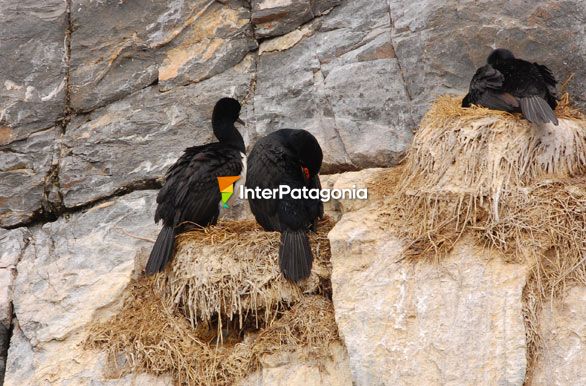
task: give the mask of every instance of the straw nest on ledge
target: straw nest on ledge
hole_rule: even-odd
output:
[[[320,223],[317,233],[309,236],[315,259],[311,276],[298,285],[283,279],[278,267],[279,233],[262,231],[253,221],[226,221],[214,226],[180,235],[173,264],[166,271],[152,278],[140,278],[129,284],[124,304],[120,312],[109,321],[92,325],[85,348],[107,350],[107,376],[117,378],[130,372],[171,373],[178,384],[221,385],[232,384],[258,369],[263,356],[285,351],[294,352],[304,357],[310,356],[317,357],[329,355],[329,345],[339,340],[330,291],[330,249],[327,234],[334,224],[329,219]]]
[[[540,250],[545,252],[551,248],[562,248],[581,260],[586,232],[584,213],[586,157],[586,118],[580,113],[568,106],[567,95],[558,108],[559,126],[548,125],[536,126],[515,115],[478,107],[464,109],[460,107],[460,98],[445,96],[439,98],[423,119],[405,163],[402,177],[395,195],[391,198],[392,218],[411,242],[406,255],[413,257],[439,256],[450,250],[465,230],[474,231],[487,246],[495,247],[515,258],[527,258]]]
[[[461,108],[461,97],[445,96],[439,98],[424,117],[403,166],[403,172],[395,193],[386,201],[386,211],[380,216],[408,242],[403,257],[408,260],[438,260],[450,251],[464,233],[472,234],[480,245],[499,250],[506,259],[527,264],[531,269],[525,291],[526,317],[530,359],[534,358],[539,349],[539,337],[537,333],[537,312],[543,301],[562,297],[568,285],[586,282],[586,116],[571,107],[567,93],[556,110],[560,125],[533,125],[520,116],[479,107]]]

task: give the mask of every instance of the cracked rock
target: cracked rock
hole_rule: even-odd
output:
[[[57,129],[52,128],[32,134],[26,139],[12,143],[8,145],[0,146],[0,226],[5,227],[13,226],[30,221],[42,208],[44,198],[45,178],[51,167],[54,150]]]
[[[149,190],[132,193],[100,204],[84,212],[72,214],[69,218],[63,217],[52,223],[47,223],[33,232],[33,238],[17,267],[19,272],[15,285],[15,311],[19,319],[20,326],[33,345],[64,339],[91,320],[95,311],[114,302],[126,285],[133,270],[135,256],[152,245],[148,240],[154,238],[158,229],[153,220],[156,191]],[[59,307],[59,312],[54,312],[53,307]]]
[[[33,132],[53,126],[58,118],[62,116],[65,108],[65,75],[66,71],[65,58],[66,2],[62,0],[48,0],[40,2],[36,0],[0,0],[0,46],[2,53],[0,57],[0,145],[27,138]]]
[[[8,348],[10,336],[10,331],[13,321],[12,314],[13,286],[17,264],[20,260],[27,245],[30,237],[30,232],[25,228],[20,228],[8,231],[0,228],[0,244],[2,248],[0,251],[0,384],[4,374],[6,359],[5,355]]]
[[[103,378],[104,354],[85,351],[80,345],[84,338],[87,325],[94,321],[109,318],[119,307],[122,293],[135,271],[135,261],[144,262],[159,228],[153,221],[156,192],[151,190],[132,193],[101,204],[90,209],[44,225],[33,231],[33,237],[17,267],[18,273],[14,285],[14,308],[18,321],[10,349],[6,377],[7,384],[43,384],[49,380],[59,380],[59,384],[105,382]],[[124,384],[129,381],[128,376],[114,384]]]
[[[108,369],[105,369],[106,355],[105,353],[83,351],[78,344],[69,340],[45,345],[39,348],[32,345],[17,323],[15,324],[8,357],[5,385],[27,385],[31,384],[42,385],[57,385],[61,386],[72,385],[115,386],[138,385],[161,386],[173,386],[172,378],[167,375],[156,376],[143,373],[133,373],[118,378],[115,374],[114,379],[108,378]]]
[[[159,84],[162,91],[168,90],[175,86],[198,82],[224,71],[240,62],[247,53],[257,48],[257,43],[253,35],[250,23],[250,11],[242,6],[239,1],[230,1],[223,7],[213,6],[204,14],[166,51],[164,59],[159,69]]]
[[[414,125],[411,115],[408,97],[391,41],[390,18],[387,4],[373,1],[347,2],[335,8],[327,15],[305,27],[302,34],[295,32],[295,39],[279,38],[284,47],[270,41],[270,50],[262,46],[259,60],[255,101],[256,127],[258,136],[283,128],[299,128],[308,130],[317,137],[324,151],[324,164],[322,169],[325,173],[349,169],[391,165],[398,162],[410,144]]]
[[[240,62],[249,51],[257,48],[249,21],[251,12],[238,1],[228,1],[225,5],[212,0],[197,0],[189,3],[182,0],[137,2],[133,1],[106,1],[74,0],[72,7],[73,31],[71,49],[71,103],[74,110],[88,111],[117,100],[157,82],[162,90],[168,90],[178,85],[193,83],[220,73]]]
[[[257,37],[263,38],[280,35],[290,32],[299,26],[322,14],[340,4],[341,0],[252,0],[252,16],[251,21],[255,27],[255,33]]]
[[[97,110],[88,115],[74,118],[68,127],[63,142],[63,156],[60,163],[60,182],[65,206],[70,208],[82,205],[113,194],[127,187],[143,184],[148,181],[162,178],[167,168],[175,162],[185,148],[210,142],[213,136],[210,119],[215,101],[224,96],[232,96],[243,102],[253,78],[254,57],[250,54],[242,63],[220,75],[199,83],[177,88],[161,94],[156,87],[150,87],[135,93],[124,99]],[[240,117],[251,126],[253,121],[248,119],[250,111],[244,107]],[[246,127],[241,132],[246,138]]]

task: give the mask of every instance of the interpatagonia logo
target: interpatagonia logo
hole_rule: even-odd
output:
[[[332,199],[337,200],[368,200],[368,188],[357,188],[355,184],[350,188],[337,189],[321,188],[323,189],[302,187],[303,188],[293,188],[287,185],[279,185],[279,187],[274,189],[266,188],[262,189],[258,186],[254,188],[248,188],[244,186],[240,186],[239,193],[239,198],[243,200],[252,199],[277,199],[281,200],[287,196],[296,200],[320,200],[325,203]]]
[[[221,200],[223,208],[229,208],[227,203],[230,198],[234,192],[234,183],[240,179],[240,176],[223,176],[221,177],[217,177],[220,193],[221,191]]]

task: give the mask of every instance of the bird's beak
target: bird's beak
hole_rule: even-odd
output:
[[[241,119],[239,118],[235,121],[238,123],[244,126],[245,126],[245,122]]]

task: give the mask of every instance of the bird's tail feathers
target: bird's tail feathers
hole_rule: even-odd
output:
[[[520,98],[520,106],[523,114],[526,119],[533,123],[539,124],[544,123],[548,123],[550,122],[557,126],[559,123],[557,118],[554,112],[547,102],[542,98],[538,96],[532,96],[528,97]]]
[[[281,235],[281,240],[279,254],[279,262],[281,271],[286,278],[296,282],[309,276],[311,272],[313,257],[308,238],[304,231],[284,231]]]
[[[175,232],[173,227],[163,226],[156,240],[151,252],[144,272],[149,275],[162,271],[171,259],[174,251],[175,239]]]

